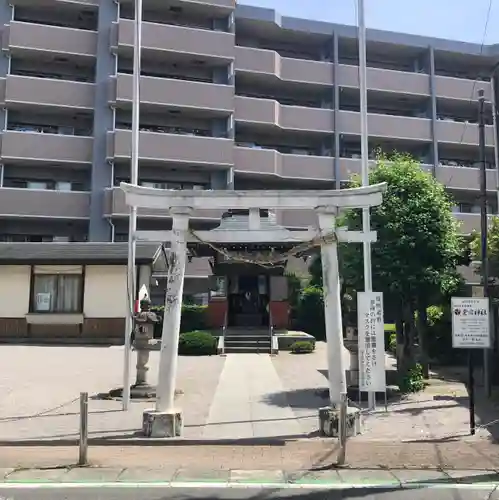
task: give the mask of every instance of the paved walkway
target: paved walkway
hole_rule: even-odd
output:
[[[313,437],[317,435],[317,409],[327,403],[322,390],[327,387],[327,367],[326,344],[319,342],[314,353],[298,357],[282,351],[278,356],[233,354],[228,356],[179,357],[177,388],[183,392],[178,399],[178,407],[183,411],[185,427],[183,437],[191,441],[206,438],[217,439]],[[49,440],[61,445],[63,440],[73,441],[78,437],[79,417],[78,393],[83,390],[91,394],[108,391],[122,384],[123,348],[0,346],[0,363],[3,375],[0,379],[0,446],[15,441]],[[389,405],[389,411],[366,416],[363,434],[356,441],[404,442],[419,440],[437,440],[463,438],[468,432],[467,392],[463,384],[457,381],[450,383],[448,373],[443,381],[436,380],[422,393]],[[154,405],[152,401],[132,402],[129,412],[123,412],[119,401],[90,399],[89,438],[131,440],[140,432],[143,410]],[[487,424],[499,417],[499,403],[484,402],[477,390],[477,424]],[[473,440],[499,439],[499,424],[480,428]],[[158,353],[152,352],[150,364],[150,382],[157,383]]]
[[[302,431],[293,411],[288,404],[283,385],[275,369],[270,356],[263,354],[229,354],[226,360],[204,430],[203,437],[209,439],[234,439],[302,436]],[[279,393],[281,401],[279,405],[268,405],[265,400],[270,390]]]
[[[337,462],[338,449],[337,440],[307,439],[264,445],[226,445],[213,443],[192,445],[175,444],[165,445],[103,446],[89,445],[89,460],[92,465],[116,468],[145,467],[170,469],[187,468],[207,471],[226,470],[313,470],[329,468]],[[354,439],[347,442],[347,462],[353,468],[387,468],[476,469],[499,470],[499,447],[487,441],[460,440],[450,441],[400,443],[395,441],[375,442],[359,441]],[[37,468],[74,465],[78,457],[78,448],[74,446],[2,446],[0,456],[0,468]]]
[[[47,486],[54,483],[89,484],[131,483],[139,487],[148,484],[171,484],[178,487],[183,483],[202,486],[229,485],[235,487],[239,485],[253,486],[274,485],[281,488],[291,485],[313,486],[329,485],[340,489],[350,487],[387,487],[391,489],[417,487],[444,486],[454,484],[480,485],[484,487],[490,484],[490,491],[499,484],[499,475],[495,471],[479,470],[407,470],[394,469],[390,470],[370,469],[360,471],[348,469],[315,471],[305,470],[296,471],[276,470],[205,470],[193,468],[156,468],[148,466],[130,468],[109,468],[103,467],[40,469],[0,469],[0,488],[16,484],[29,484],[38,483]]]

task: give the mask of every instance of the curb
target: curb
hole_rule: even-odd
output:
[[[285,489],[294,490],[337,490],[341,491],[350,490],[380,490],[387,492],[417,489],[451,489],[492,491],[499,488],[499,482],[491,483],[461,483],[457,482],[437,483],[416,482],[410,483],[339,483],[323,481],[296,483],[269,483],[247,482],[167,482],[156,481],[104,482],[81,481],[75,482],[43,482],[13,481],[11,482],[0,482],[0,490],[41,489],[95,489],[99,488],[114,489],[134,489],[139,488],[162,489],[168,488],[179,489],[230,489],[281,490]]]
[[[34,489],[38,488],[51,489],[78,488],[179,488],[191,489],[195,488],[270,489],[302,489],[345,490],[360,489],[393,491],[407,489],[470,489],[491,491],[499,489],[499,473],[489,470],[473,471],[463,471],[456,475],[455,471],[415,470],[388,470],[372,469],[368,470],[336,469],[318,471],[308,470],[288,472],[281,470],[213,470],[209,471],[182,469],[171,470],[163,469],[87,467],[62,467],[39,469],[3,469],[0,480],[0,489]]]

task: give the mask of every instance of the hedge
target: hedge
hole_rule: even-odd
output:
[[[210,333],[205,331],[192,331],[192,332],[181,333],[179,340],[178,353],[185,356],[197,356],[214,355],[217,351],[217,338]]]
[[[323,296],[323,291],[321,287],[311,286],[302,289],[296,309],[296,322],[298,329],[314,336],[318,340],[325,340],[326,336],[325,331],[325,318]]]
[[[183,304],[182,309],[180,333],[205,330],[207,327],[207,323],[206,316],[207,306]],[[164,306],[155,306],[151,308],[157,315],[160,320],[155,326],[154,333],[155,338],[161,338],[162,332],[164,310]]]

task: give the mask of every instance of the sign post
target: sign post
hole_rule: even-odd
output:
[[[386,383],[385,360],[384,333],[383,302],[383,294],[379,292],[358,292],[357,296],[358,306],[359,374],[359,392],[366,392],[371,393],[384,392],[386,401]]]
[[[476,431],[475,416],[474,358],[474,349],[489,349],[491,346],[489,304],[489,298],[467,298],[453,297],[451,301],[452,319],[452,344],[453,348],[457,348],[468,349],[468,379],[470,428],[470,434],[474,435]]]

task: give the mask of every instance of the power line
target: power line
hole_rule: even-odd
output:
[[[482,39],[480,47],[480,55],[483,55],[483,51],[485,46],[485,42],[486,38],[491,15],[492,8],[493,4],[493,0],[489,0],[489,3],[485,23]],[[478,81],[478,77],[474,80],[470,97],[469,102],[471,105],[475,101],[473,98],[475,94],[476,86]],[[461,138],[459,144],[463,143],[464,138],[467,128],[468,122],[467,120],[464,124]]]

